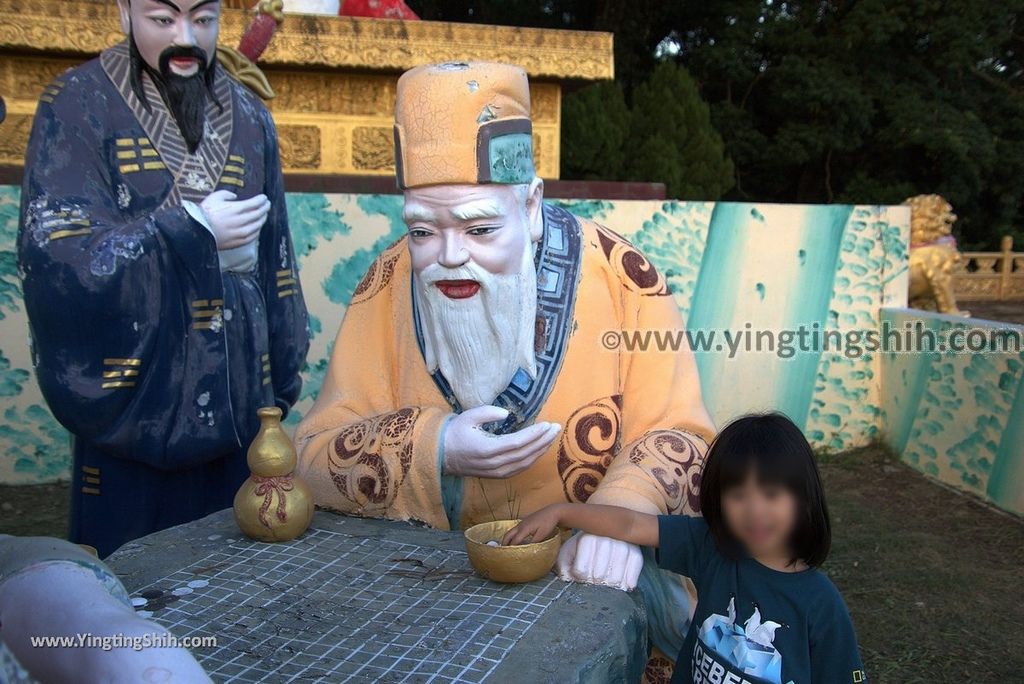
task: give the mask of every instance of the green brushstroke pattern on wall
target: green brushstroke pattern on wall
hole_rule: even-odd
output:
[[[1024,352],[994,350],[978,353],[951,351],[947,345],[930,352],[910,354],[887,354],[883,367],[883,394],[887,397],[884,424],[887,443],[908,465],[946,483],[986,498],[1011,511],[1024,514],[1024,501],[1019,494],[1024,487],[1024,468],[1022,464],[1021,397],[1024,380]],[[980,329],[1000,330],[1008,327],[1000,324],[903,309],[882,311],[882,319],[898,330],[920,324],[937,334],[937,344],[942,345],[952,332]],[[1018,333],[1024,339],[1024,326]]]
[[[17,189],[6,186],[0,186],[0,320],[5,319],[9,314],[20,312],[22,299],[20,282],[17,271],[16,254],[14,247],[17,235],[20,194]]]
[[[0,483],[25,483],[50,481],[67,476],[70,465],[68,435],[45,407],[37,385],[32,377],[27,325],[21,305],[21,289],[17,273],[15,244],[17,235],[20,194],[18,188],[0,185],[0,346],[0,408],[3,418],[0,427]]]
[[[335,336],[348,300],[369,265],[379,252],[404,234],[401,196],[290,194],[287,198],[293,237],[311,320],[312,341],[300,402],[287,418],[293,427],[309,409],[322,383]],[[31,372],[27,330],[14,263],[19,193],[17,188],[0,185],[0,365],[0,447],[0,482],[34,483],[68,476],[67,436],[45,408]],[[584,217],[591,218],[624,235],[646,253],[666,278],[685,320],[689,317],[716,204],[703,202],[666,202],[575,200],[557,202]],[[857,207],[852,213],[864,217],[865,226],[847,225],[843,234],[843,253],[829,307],[840,314],[849,313],[861,321],[871,320],[886,297],[899,299],[901,283],[905,294],[905,274],[879,286],[870,271],[882,258],[883,272],[892,273],[902,262],[897,250],[905,248],[908,217],[901,208]],[[814,394],[829,410],[817,414],[823,422],[832,421],[831,414],[859,417],[865,408],[846,399],[849,411],[833,406],[837,392],[831,388],[870,385],[865,406],[879,405],[874,362],[863,360],[840,364],[818,364]],[[814,258],[813,252],[797,242],[791,227],[800,225],[807,208],[745,205],[750,220],[788,211],[794,221],[785,221],[772,237],[790,251],[794,266]],[[848,421],[848,428],[823,433],[818,445],[856,446],[868,439],[867,418]],[[752,407],[740,395],[719,414],[719,420]],[[864,277],[874,284],[869,297],[853,291]],[[785,294],[766,285],[765,302],[785,300]],[[743,273],[745,264],[735,261],[722,267],[730,273]],[[758,298],[752,284],[749,292],[737,293],[737,297]],[[725,292],[708,294],[722,307]],[[873,238],[879,242],[876,249],[865,251],[866,241]],[[857,266],[869,269],[859,275]]]
[[[1024,381],[1018,381],[1015,400],[999,445],[986,489],[986,494],[997,506],[1024,514]],[[1019,372],[1024,363],[1024,352],[1016,361],[1011,359],[1008,365],[1014,373]],[[1010,389],[1001,381],[1007,376],[1001,376],[1000,389]]]
[[[879,308],[894,303],[900,305],[904,303],[888,291],[896,272],[905,273],[906,247],[909,236],[902,224],[891,219],[888,209],[879,207],[856,207],[850,214],[843,232],[827,319],[822,327],[822,335],[841,334],[843,343],[850,342],[845,352],[822,351],[815,379],[815,386],[805,430],[815,443],[830,449],[841,449],[861,435],[871,439],[876,438],[882,409],[879,395],[880,381],[874,352],[865,350],[864,332],[879,330]],[[802,250],[797,256],[798,261],[806,261],[806,253]]]
[[[841,248],[851,239],[850,218],[855,208],[847,206],[807,206],[724,204],[715,207],[696,287],[690,322],[691,327],[722,338],[729,334],[744,353],[737,356],[725,350],[697,355],[707,403],[713,417],[722,422],[749,408],[782,411],[800,425],[805,425],[818,384],[815,378],[842,383],[847,379],[827,369],[819,370],[821,355],[819,345],[801,343],[800,330],[811,332],[832,325],[846,327],[851,321],[833,320],[828,306],[835,300],[833,285],[839,279],[851,280],[858,277],[859,263],[838,261]],[[838,437],[833,430],[827,436],[830,443],[855,443],[854,433]],[[857,399],[833,392],[836,412]],[[881,249],[877,245],[871,250],[873,258],[881,261]],[[742,386],[743,401],[737,401],[735,390]],[[858,400],[877,401],[866,392]],[[827,433],[820,431],[819,443],[825,439]],[[870,301],[861,306],[878,306]],[[850,368],[837,369],[845,374]]]

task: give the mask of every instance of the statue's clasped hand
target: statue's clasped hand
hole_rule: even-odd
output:
[[[487,432],[483,426],[489,423],[504,421],[509,415],[508,410],[494,406],[481,406],[456,415],[449,420],[444,438],[444,473],[451,475],[498,479],[509,478],[527,469],[546,452],[561,431],[561,426],[554,423],[540,422],[510,434],[496,435]]]
[[[206,197],[200,205],[201,209],[210,229],[216,240],[218,250],[223,251],[238,248],[249,244],[258,238],[260,231],[267,220],[272,205],[266,195],[261,194],[245,200],[238,200],[234,193],[224,190],[218,190]]]

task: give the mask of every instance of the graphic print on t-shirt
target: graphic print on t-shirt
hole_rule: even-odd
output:
[[[745,620],[742,627],[738,624],[734,596],[729,603],[726,615],[712,614],[701,624],[693,655],[693,684],[782,684],[782,656],[773,644],[777,630],[785,626],[761,615],[759,608],[755,605],[751,616]]]

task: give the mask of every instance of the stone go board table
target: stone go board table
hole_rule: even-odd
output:
[[[646,617],[640,596],[611,589],[562,582],[552,574],[531,584],[498,585],[472,573],[461,532],[443,532],[408,523],[354,518],[318,511],[310,529],[296,541],[274,544],[256,543],[239,533],[231,509],[127,543],[106,560],[128,588],[138,611],[170,629],[178,637],[216,637],[216,646],[191,649],[215,682],[409,682],[619,682],[637,679],[646,661]]]

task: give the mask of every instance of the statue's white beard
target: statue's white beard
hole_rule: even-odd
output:
[[[533,379],[537,374],[534,348],[536,307],[536,272],[530,243],[523,253],[519,274],[494,275],[471,262],[452,270],[434,263],[415,276],[415,289],[422,329],[425,361],[431,374],[439,369],[464,409],[490,404],[509,384],[516,371],[522,367]],[[476,280],[482,287],[472,298],[457,300],[446,296],[433,284],[442,280]]]

